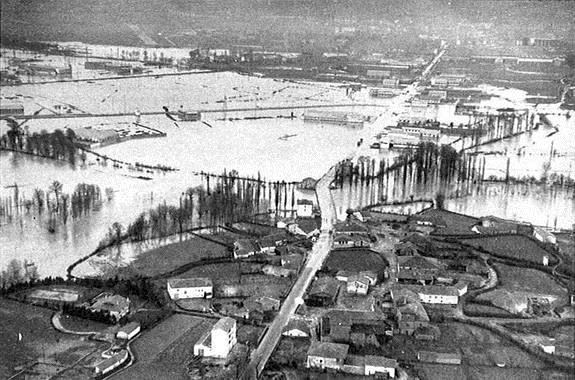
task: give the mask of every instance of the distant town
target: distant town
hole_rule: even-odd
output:
[[[564,1],[378,1],[270,0],[134,2],[126,1],[73,4],[58,0],[43,4],[4,0],[0,8],[0,379],[572,379],[575,368],[575,15],[575,5]]]

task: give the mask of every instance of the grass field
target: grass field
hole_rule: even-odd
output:
[[[500,282],[499,287],[512,291],[531,292],[535,294],[546,294],[566,297],[566,290],[561,287],[551,276],[543,272],[533,269],[523,268],[519,268],[502,264],[495,264],[494,266],[498,274],[498,277]]]
[[[560,305],[567,302],[567,291],[554,281],[551,276],[538,270],[525,268],[519,268],[502,264],[495,264],[495,268],[500,282],[496,289],[489,291],[478,296],[478,300],[491,302],[493,305],[513,313],[517,313],[526,310],[528,302],[528,297],[545,297],[552,300],[553,305]]]
[[[445,227],[438,227],[432,234],[439,235],[453,235],[468,234],[472,233],[471,227],[478,222],[478,219],[473,217],[439,209],[428,209],[418,214],[423,216],[437,218],[445,224]]]
[[[556,259],[543,249],[533,240],[525,236],[519,235],[505,235],[503,236],[495,236],[481,237],[469,239],[461,239],[464,243],[469,244],[475,247],[483,249],[496,255],[512,259],[519,259],[542,265],[544,256],[548,256],[550,265],[556,264]]]
[[[324,264],[325,269],[331,272],[336,272],[341,270],[354,271],[366,271],[368,270],[375,271],[379,274],[382,274],[388,264],[382,256],[373,251],[365,249],[352,249],[348,250],[332,250],[329,254]]]
[[[209,241],[201,238],[195,237],[182,242],[171,244],[142,253],[128,267],[119,269],[120,273],[131,274],[139,274],[145,276],[154,276],[169,272],[186,264],[209,258],[215,258],[228,257],[230,254],[224,246]]]
[[[0,367],[0,378],[9,378],[19,372],[22,366],[34,366],[31,370],[39,371],[36,377],[28,371],[19,378],[47,378],[55,374],[56,368],[59,372],[80,360],[75,371],[86,374],[81,368],[94,364],[95,357],[91,354],[107,348],[106,344],[94,341],[88,341],[76,336],[60,333],[53,328],[50,321],[53,311],[0,298]],[[34,365],[38,360],[50,365]],[[22,333],[22,340],[18,341],[18,333]]]

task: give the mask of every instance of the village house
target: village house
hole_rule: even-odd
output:
[[[276,248],[286,243],[286,238],[285,234],[278,233],[278,234],[267,235],[258,240],[260,251],[263,253],[272,254],[276,253]]]
[[[121,350],[120,352],[98,363],[94,367],[94,372],[96,376],[102,376],[107,374],[124,363],[128,358],[128,350]]]
[[[169,295],[172,300],[196,298],[205,298],[207,299],[212,298],[213,292],[213,284],[211,278],[198,277],[196,278],[190,278],[178,279],[176,278],[167,280],[167,290]]]
[[[369,278],[363,276],[357,275],[349,277],[347,284],[347,293],[354,294],[363,295],[367,295],[369,289],[370,283]]]
[[[421,326],[417,328],[413,334],[414,337],[419,340],[430,341],[437,340],[440,336],[440,329],[436,326],[429,325],[427,326]]]
[[[347,310],[330,310],[321,318],[321,340],[348,344],[352,343],[359,346],[363,346],[373,341],[369,339],[378,336],[393,336],[393,327],[391,322],[385,316],[380,313],[363,311]]]
[[[287,229],[290,233],[308,238],[312,238],[320,234],[320,225],[316,219],[317,218],[305,218],[307,219],[298,218],[296,221],[287,225]]]
[[[425,286],[420,288],[417,292],[419,296],[422,303],[433,304],[438,304],[457,305],[459,298],[459,291],[456,287],[452,286],[440,286],[433,285],[429,286]]]
[[[234,259],[240,259],[247,258],[256,254],[260,253],[260,248],[255,240],[251,239],[239,239],[234,242]]]
[[[194,346],[193,351],[195,356],[222,358],[226,358],[236,343],[237,342],[236,333],[236,322],[233,318],[225,317],[219,320],[211,329],[204,333]]]
[[[399,334],[412,335],[420,328],[429,326],[429,318],[423,307],[419,308],[411,304],[407,304],[397,309],[396,317],[397,323],[397,329]]]
[[[334,226],[334,234],[339,235],[344,234],[350,236],[358,235],[362,235],[369,236],[370,231],[368,227],[357,221],[348,219],[345,221],[336,223]]]
[[[294,338],[310,338],[310,327],[305,321],[297,319],[291,319],[288,323],[282,330],[282,335]]]
[[[397,364],[397,360],[386,358],[382,356],[365,355],[367,356],[352,355],[348,355],[345,360],[341,370],[343,372],[355,375],[364,376],[376,376],[376,378],[395,378]]]
[[[429,363],[445,364],[460,365],[461,363],[461,356],[458,352],[447,353],[428,351],[420,351],[416,354],[419,361]]]
[[[371,247],[372,243],[368,236],[364,235],[352,235],[337,233],[334,238],[332,244],[332,248],[336,249],[341,248],[369,247]]]
[[[307,353],[306,368],[329,369],[340,370],[348,353],[349,347],[347,344],[343,344],[324,342],[313,341]]]
[[[339,287],[339,281],[336,280],[328,276],[324,276],[318,278],[314,281],[308,294],[305,299],[305,303],[310,306],[324,307],[334,305],[338,293]]]
[[[96,312],[106,312],[117,321],[128,314],[130,309],[130,301],[128,298],[117,295],[112,295],[105,293],[103,293],[95,298],[95,302],[90,306],[90,309]]]
[[[309,200],[303,199],[301,199],[297,201],[296,206],[296,214],[298,218],[302,218],[311,217],[313,216],[313,202]]]
[[[381,356],[365,355],[365,375],[368,376],[380,374],[386,374],[390,378],[395,378],[396,370],[398,364],[396,360]]]
[[[139,322],[130,322],[124,326],[121,327],[116,334],[116,338],[125,340],[129,340],[136,336],[141,330],[141,327]]]

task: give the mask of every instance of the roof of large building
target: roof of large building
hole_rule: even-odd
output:
[[[425,270],[437,270],[440,268],[434,264],[431,260],[425,257],[421,256],[400,256],[396,259],[398,259],[398,264],[400,269]]]
[[[397,360],[380,356],[366,355],[365,358],[365,366],[379,367],[394,368],[398,365]]]
[[[198,277],[194,278],[187,278],[179,279],[181,278],[168,279],[168,283],[171,288],[187,288],[202,287],[206,287],[213,286],[212,280],[210,278],[202,277]]]
[[[461,360],[461,355],[456,352],[445,353],[447,352],[420,351],[418,353],[418,357],[420,361],[429,362],[436,362],[439,360]]]
[[[417,292],[420,294],[432,295],[455,296],[459,296],[458,289],[452,286],[448,286],[430,285],[432,286],[427,286],[421,287],[419,291]]]
[[[349,345],[336,343],[314,341],[312,342],[307,354],[309,356],[313,356],[327,358],[332,358],[340,360],[344,360],[348,353]]]
[[[96,364],[95,367],[100,371],[98,372],[103,372],[111,367],[112,367],[118,363],[121,362],[127,358],[127,351],[125,350],[121,350],[121,351],[110,357]]]

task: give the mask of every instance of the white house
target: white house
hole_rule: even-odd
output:
[[[213,292],[213,284],[210,278],[198,277],[199,278],[169,279],[167,282],[167,290],[169,295],[172,300],[195,298],[212,298]]]
[[[555,347],[556,349],[555,343],[555,339],[553,338],[542,338],[539,344],[540,348],[546,353],[551,354],[555,354]]]
[[[355,275],[348,278],[347,285],[347,293],[357,294],[362,295],[367,295],[369,288],[370,282],[369,278],[363,276]]]
[[[336,343],[313,341],[311,344],[307,354],[306,368],[313,368],[324,369],[329,368],[337,370],[340,370],[348,353],[349,345]]]
[[[312,217],[313,213],[313,202],[305,199],[301,199],[297,201],[296,207],[296,211],[297,217]]]
[[[387,374],[389,378],[395,378],[397,364],[397,360],[379,356],[365,355],[365,375],[368,376],[379,374]]]
[[[237,342],[236,333],[236,322],[233,318],[225,317],[219,320],[212,328],[212,329],[203,334],[195,345],[193,350],[195,356],[209,357],[222,358],[226,358],[236,343]]]
[[[459,292],[456,287],[450,286],[426,286],[417,291],[419,296],[422,303],[435,304],[445,304],[456,305],[458,304]]]
[[[120,328],[116,334],[116,338],[120,339],[129,340],[136,336],[141,330],[141,327],[139,322],[131,322]]]

